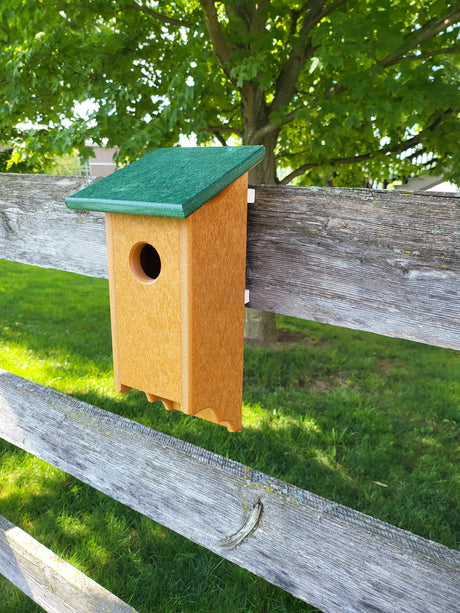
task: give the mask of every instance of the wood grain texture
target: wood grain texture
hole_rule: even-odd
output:
[[[255,202],[249,205],[246,286],[250,291],[250,307],[361,330],[458,349],[460,345],[460,199],[451,194],[390,192],[386,191],[256,186]],[[0,178],[0,258],[107,278],[106,252],[103,214],[66,210],[64,198],[94,180],[89,178],[2,174]]]
[[[53,553],[4,517],[0,516],[0,573],[45,610],[51,613],[77,612],[82,613],[135,613],[135,609],[125,603]]]
[[[250,307],[271,311],[341,326],[453,348],[460,348],[460,198],[443,194],[424,193],[413,194],[383,191],[259,186],[256,190],[255,204],[249,206],[247,258],[247,287],[250,291]]]
[[[65,205],[65,197],[97,180],[91,177],[77,177],[69,176],[0,174],[0,258],[37,266],[50,268],[83,274],[90,276],[107,278],[107,263],[105,237],[104,214],[68,210]]]
[[[0,436],[78,478],[123,503],[258,575],[326,612],[343,613],[390,612],[457,613],[460,600],[460,553],[414,535],[268,476],[230,460],[20,378],[2,370],[0,374]]]

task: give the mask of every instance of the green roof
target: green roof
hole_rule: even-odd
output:
[[[152,216],[186,218],[263,159],[264,153],[264,146],[239,146],[237,147],[220,147],[170,148],[158,149],[72,195],[66,198],[67,208]]]

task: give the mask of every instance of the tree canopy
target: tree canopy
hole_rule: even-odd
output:
[[[446,0],[234,0],[177,0],[173,2],[146,0],[10,0],[0,8],[0,143],[8,143],[32,157],[84,148],[85,140],[119,147],[121,161],[130,161],[157,147],[177,145],[180,134],[195,135],[199,144],[210,142],[264,144],[268,153],[251,178],[252,182],[317,184],[362,185],[373,179],[382,180],[420,170],[427,158],[437,171],[460,177],[459,132],[459,61],[458,28],[460,9],[458,2]]]

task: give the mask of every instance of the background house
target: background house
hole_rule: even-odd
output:
[[[95,157],[91,157],[87,160],[81,162],[82,170],[82,174],[86,176],[107,176],[117,169],[117,165],[114,159],[115,156],[118,152],[118,148],[107,148],[89,143],[88,146],[93,150]]]

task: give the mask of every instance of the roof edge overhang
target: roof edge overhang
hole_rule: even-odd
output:
[[[240,147],[201,147],[158,149],[70,196],[65,201],[68,208],[74,209],[161,217],[186,218],[218,194],[262,160],[265,153],[264,146],[242,146]]]

